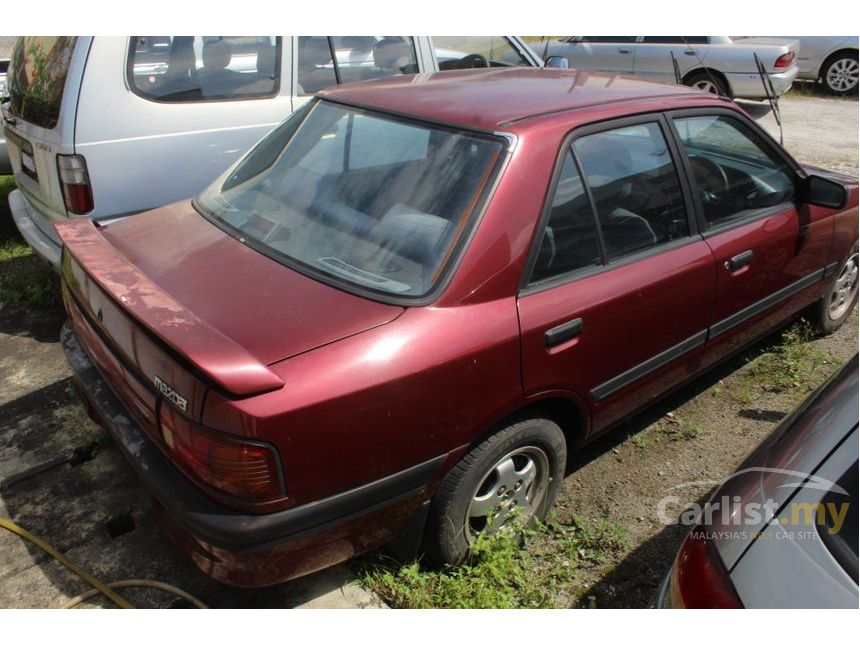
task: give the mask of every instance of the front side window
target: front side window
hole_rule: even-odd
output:
[[[501,139],[406,121],[320,101],[307,105],[264,139],[236,165],[200,195],[196,203],[209,216],[271,257],[312,275],[386,294],[414,297],[424,296],[432,289],[472,221],[479,199],[492,176],[505,146]]]
[[[438,63],[439,69],[443,70],[494,67],[523,66],[530,66],[528,61],[511,43],[508,39],[502,36],[447,36],[431,38]]]
[[[408,36],[303,36],[298,38],[298,87],[300,95],[309,96],[327,87],[339,84],[419,72],[413,38]]]
[[[722,115],[678,117],[673,121],[684,146],[695,180],[706,223],[709,227],[733,222],[758,213],[762,209],[789,202],[794,198],[794,175],[782,160],[750,129],[735,118]]]
[[[280,84],[281,37],[268,36],[133,36],[131,40],[128,64],[129,82],[137,93],[151,100],[167,102],[190,102],[270,97],[277,94]]]
[[[12,53],[10,67],[11,72],[6,79],[6,91],[10,97],[9,110],[12,114],[37,126],[49,129],[54,128],[58,122],[63,95],[72,55],[76,42],[76,37],[62,36],[58,37],[24,36],[16,40]]]
[[[569,149],[565,154],[561,170],[551,203],[549,217],[541,234],[541,242],[532,273],[530,283],[536,283],[587,267],[599,265],[602,259],[593,213],[579,173],[576,168],[571,151]]]
[[[608,261],[689,235],[686,209],[676,168],[661,129],[657,123],[644,123],[579,137],[574,141],[574,150],[591,193],[597,213]]]

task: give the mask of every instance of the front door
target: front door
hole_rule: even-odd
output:
[[[826,210],[799,204],[795,196],[796,174],[789,160],[780,154],[778,149],[740,115],[730,110],[698,110],[673,114],[672,120],[685,154],[698,197],[704,235],[717,261],[717,299],[710,331],[705,364],[713,363],[773,328],[783,319],[814,301],[823,293],[825,268],[832,234],[832,222]]]
[[[577,130],[559,159],[553,191],[539,228],[528,275],[518,303],[523,341],[523,377],[526,394],[549,390],[573,392],[592,411],[592,429],[599,430],[646,403],[696,370],[714,303],[715,264],[708,244],[696,233],[690,211],[692,202],[677,169],[676,157],[667,141],[668,124],[657,114]]]

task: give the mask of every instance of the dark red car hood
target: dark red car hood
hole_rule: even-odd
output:
[[[164,207],[115,222],[99,229],[104,238],[140,272],[197,318],[233,341],[262,363],[270,364],[391,321],[402,312],[402,308],[371,301],[320,283],[278,263],[238,241],[205,219],[186,201]]]

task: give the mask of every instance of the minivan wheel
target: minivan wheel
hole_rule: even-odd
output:
[[[858,292],[858,272],[860,272],[860,263],[858,263],[858,243],[855,243],[848,255],[837,269],[824,296],[817,304],[812,312],[812,322],[817,325],[822,333],[826,335],[834,332],[843,324],[850,314],[857,300]]]
[[[836,54],[823,65],[821,77],[828,92],[837,95],[846,95],[856,91],[860,80],[860,66],[857,52],[845,52]]]
[[[530,526],[545,518],[557,495],[566,462],[566,445],[563,433],[557,424],[545,418],[533,417],[516,421],[500,429],[467,453],[447,474],[433,500],[427,525],[424,549],[426,557],[434,565],[457,564],[469,553],[470,546],[480,534],[509,530],[516,524]]]

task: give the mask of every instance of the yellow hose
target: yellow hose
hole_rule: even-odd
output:
[[[132,604],[119,594],[112,590],[116,588],[131,587],[149,587],[166,591],[186,600],[199,608],[206,608],[205,604],[190,594],[169,584],[156,581],[135,579],[106,584],[84,570],[49,544],[7,518],[0,517],[0,527],[9,531],[30,542],[52,557],[84,581],[91,585],[93,589],[73,598],[65,604],[63,608],[70,608],[100,593],[109,599],[120,608],[127,609],[136,608]]]

